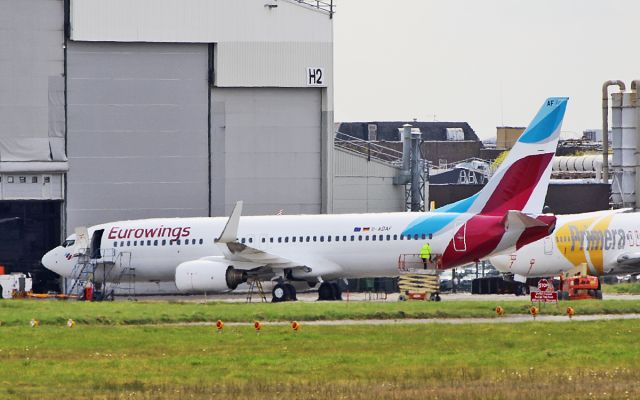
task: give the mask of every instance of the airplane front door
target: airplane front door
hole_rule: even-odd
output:
[[[459,252],[466,251],[466,222],[463,224],[456,224],[455,232],[453,239],[453,244],[454,250]]]

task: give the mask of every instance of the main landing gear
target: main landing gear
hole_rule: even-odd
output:
[[[323,282],[320,286],[318,290],[318,296],[319,294],[318,301],[329,301],[342,300],[342,291],[339,286],[336,282],[330,283],[332,282]]]
[[[297,299],[296,290],[294,286],[288,283],[279,282],[273,287],[272,292],[272,302],[296,301]]]

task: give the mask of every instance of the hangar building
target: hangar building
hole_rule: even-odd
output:
[[[332,211],[333,55],[332,5],[317,1],[283,0],[0,0],[0,237],[0,262],[10,270],[37,270],[40,256],[75,228],[120,219],[228,215],[236,200],[245,200],[245,214],[272,214],[284,206],[288,213],[316,213]]]

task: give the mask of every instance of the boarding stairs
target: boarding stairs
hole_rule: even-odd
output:
[[[441,269],[441,256],[437,255],[433,255],[431,260],[423,260],[419,254],[400,254],[398,262],[398,269],[400,273],[398,284],[400,292],[399,300],[440,300],[439,294],[440,290],[439,272]]]
[[[77,262],[72,272],[71,284],[65,294],[69,297],[82,298],[84,289],[88,281],[94,284],[100,281],[100,290],[94,290],[94,300],[114,300],[115,291],[126,294],[129,299],[135,298],[135,268],[131,267],[131,252],[119,252],[115,249],[109,248],[107,249],[99,249],[100,258],[91,258],[89,249],[81,249],[78,253],[77,258]]]

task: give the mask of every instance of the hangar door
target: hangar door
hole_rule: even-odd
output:
[[[281,210],[286,214],[321,213],[321,90],[314,88],[213,88],[211,94],[211,120],[212,212],[214,216],[229,215],[236,200],[244,200],[244,215],[273,214]]]
[[[107,43],[70,42],[68,48],[68,153],[70,169],[67,176],[67,229],[72,232],[75,226],[87,226],[108,221],[154,217],[206,216],[208,212],[208,115],[207,46],[199,44]]]

